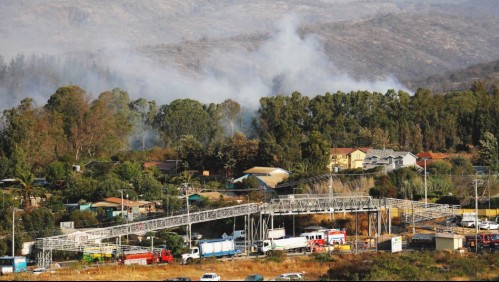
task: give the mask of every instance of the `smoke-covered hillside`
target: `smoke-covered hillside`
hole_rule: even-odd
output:
[[[336,0],[311,1],[299,0],[277,1],[210,0],[132,1],[5,0],[0,3],[0,56],[4,57],[0,62],[0,104],[2,109],[16,105],[26,95],[42,103],[60,86],[70,84],[79,85],[95,97],[101,92],[118,86],[129,92],[132,98],[144,97],[166,103],[178,98],[191,98],[206,103],[232,98],[249,107],[256,107],[259,97],[280,93],[288,94],[296,90],[311,96],[335,91],[366,90],[385,92],[389,88],[412,90],[424,78],[467,67],[473,64],[488,62],[499,59],[499,3],[493,0],[412,1],[408,0],[358,1]],[[25,55],[23,59],[13,59],[20,53]]]

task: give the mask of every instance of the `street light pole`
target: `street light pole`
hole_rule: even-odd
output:
[[[425,195],[425,207],[426,209],[428,204],[427,197],[427,170],[426,166],[427,162],[426,164],[427,159],[425,157],[424,160],[424,179]]]
[[[249,256],[249,249],[247,243],[247,237],[249,233],[248,230],[247,230],[250,224],[249,223],[250,218],[249,205],[250,201],[249,200],[249,195],[246,195],[247,199],[247,203],[248,213],[246,217],[245,224],[245,229],[244,227],[245,233],[245,243],[244,241],[245,247],[246,255]]]
[[[14,206],[12,209],[12,257],[15,257],[15,213],[16,209]]]
[[[295,237],[295,215],[294,211],[292,211],[293,215],[292,219],[293,221],[293,237]],[[293,204],[295,200],[294,197],[296,188],[293,188]]]
[[[123,220],[124,218],[124,211],[123,196],[123,191],[121,190],[117,190],[120,192],[121,196],[121,216]]]
[[[188,221],[188,234],[189,250],[191,247],[191,226],[190,222],[189,205],[189,197],[187,193],[186,198],[187,215]]]

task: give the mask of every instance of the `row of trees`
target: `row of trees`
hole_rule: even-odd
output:
[[[219,104],[205,105],[190,99],[179,99],[165,105],[158,106],[155,102],[142,99],[131,101],[127,92],[118,88],[101,94],[97,99],[90,101],[84,90],[76,86],[60,87],[50,98],[44,106],[38,108],[30,98],[23,99],[19,106],[4,111],[0,142],[0,177],[17,176],[24,170],[32,171],[38,174],[54,161],[81,163],[94,159],[109,159],[132,149],[145,150],[154,147],[170,148],[161,158],[180,159],[185,168],[199,170],[208,169],[215,173],[226,175],[236,175],[251,165],[276,166],[292,170],[294,166],[306,164],[312,169],[323,170],[329,159],[329,148],[367,146],[377,148],[385,147],[417,153],[426,150],[445,152],[465,151],[474,146],[488,149],[476,163],[494,166],[497,162],[497,136],[499,132],[499,90],[494,84],[492,93],[487,92],[488,86],[477,80],[470,91],[433,95],[428,90],[420,89],[412,96],[402,91],[388,90],[385,94],[365,91],[319,95],[311,98],[296,92],[288,96],[263,97],[260,101],[260,107],[255,114],[249,127],[244,119],[248,111],[231,99]]]

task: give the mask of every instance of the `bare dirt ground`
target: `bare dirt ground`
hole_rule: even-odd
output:
[[[68,268],[62,268],[55,271],[55,273],[44,273],[37,275],[26,273],[27,274],[8,275],[0,277],[0,280],[52,281],[162,281],[169,278],[174,278],[180,276],[186,276],[194,280],[198,280],[205,272],[214,272],[220,275],[223,281],[242,281],[247,275],[254,274],[260,274],[264,276],[265,280],[269,280],[280,274],[290,272],[304,272],[306,279],[311,281],[318,280],[320,276],[326,273],[328,269],[328,264],[322,264],[305,257],[291,257],[280,263],[270,262],[259,259],[224,261],[206,260],[199,264],[189,265],[181,265],[177,264],[165,265],[141,266],[136,265],[132,266],[117,265],[99,266],[93,267],[86,269],[81,265],[76,264]]]

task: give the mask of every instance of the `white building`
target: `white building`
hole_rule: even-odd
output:
[[[383,166],[386,172],[405,167],[417,167],[416,161],[417,157],[413,154],[411,152],[395,151],[391,149],[369,149],[364,160],[363,165],[363,169],[371,169],[379,166]]]

